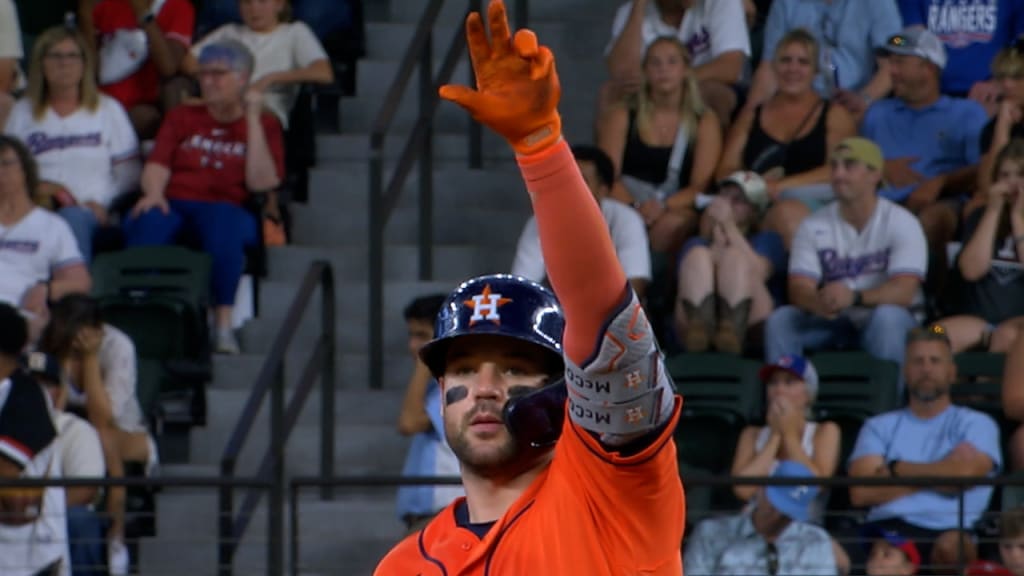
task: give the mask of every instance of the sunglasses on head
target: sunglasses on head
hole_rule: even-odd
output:
[[[911,329],[908,333],[907,337],[908,341],[940,341],[944,342],[948,345],[952,344],[946,329],[941,324],[933,323],[926,327],[919,327]]]

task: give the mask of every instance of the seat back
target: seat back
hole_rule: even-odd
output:
[[[93,278],[93,294],[98,297],[117,295],[138,298],[154,295],[171,296],[179,298],[201,310],[208,305],[211,268],[211,258],[207,255],[178,245],[133,247],[119,252],[101,254],[91,266]]]
[[[865,418],[898,408],[900,404],[898,387],[899,377],[899,366],[894,362],[876,358],[864,352],[827,352],[814,355],[812,361],[819,375],[819,388],[814,410],[819,419],[831,419],[831,415],[858,415]]]
[[[703,354],[682,354],[666,359],[666,367],[678,391],[683,397],[683,418],[698,414],[716,414],[725,419],[731,420],[739,428],[750,422],[759,420],[763,412],[763,387],[758,377],[760,363],[732,355],[707,353]]]

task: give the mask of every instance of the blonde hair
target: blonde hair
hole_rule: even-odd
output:
[[[78,31],[61,26],[50,28],[43,32],[34,43],[29,70],[29,79],[26,94],[31,103],[33,119],[42,120],[49,105],[49,93],[43,68],[43,60],[47,54],[55,45],[68,39],[75,43],[82,55],[83,71],[79,87],[80,105],[90,111],[97,110],[99,103],[99,93],[95,77],[95,65],[84,39]]]
[[[693,135],[697,130],[699,121],[705,110],[705,106],[695,77],[688,68],[683,88],[683,96],[679,102],[680,127],[684,129],[687,135]],[[645,78],[642,88],[637,94],[635,105],[637,121],[636,129],[650,133],[651,128],[653,105],[650,99],[649,87]],[[646,50],[643,60],[643,67],[647,64],[650,54],[654,47],[660,44],[670,44],[677,48],[685,63],[689,69],[691,58],[688,48],[677,38],[673,36],[662,36],[653,41]]]
[[[819,44],[815,37],[805,28],[795,28],[786,33],[780,40],[777,45],[773,58],[777,61],[783,49],[794,44],[800,45],[807,49],[813,69],[816,71],[819,69]]]
[[[1024,39],[1019,38],[1014,45],[1004,48],[998,52],[991,62],[991,71],[994,77],[1020,77],[1024,76],[1024,53],[1021,44],[1024,44]]]

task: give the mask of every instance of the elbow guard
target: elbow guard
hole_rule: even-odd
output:
[[[609,445],[622,445],[663,425],[671,416],[674,403],[674,389],[665,369],[663,361],[648,320],[635,294],[630,288],[627,304],[619,309],[609,323],[602,338],[598,352],[584,367],[577,366],[567,358],[565,376],[568,398],[569,416],[578,426],[597,434],[602,442]]]

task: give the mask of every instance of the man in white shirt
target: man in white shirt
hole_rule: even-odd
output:
[[[0,478],[7,480],[22,478],[61,478],[61,462],[57,455],[58,440],[47,398],[36,381],[19,367],[19,357],[27,342],[28,331],[27,324],[18,310],[11,305],[0,303]],[[68,552],[64,488],[51,486],[46,488],[24,487],[0,488],[0,574],[7,576],[70,576]]]
[[[609,98],[639,89],[642,78],[642,59],[647,47],[658,37],[675,36],[688,48],[691,57],[690,72],[695,74],[706,102],[716,112],[723,123],[727,124],[737,103],[737,96],[732,87],[739,82],[751,53],[750,42],[742,0],[631,0],[620,7],[613,22],[612,37],[605,51],[606,61],[611,77],[611,94],[604,94]]]
[[[54,422],[58,436],[56,457],[60,460],[63,476],[69,478],[105,478],[106,469],[102,446],[98,432],[88,421],[74,414],[65,411],[68,397],[68,386],[63,383],[61,366],[55,357],[41,352],[34,352],[27,355],[26,364],[29,372],[50,396],[54,410]],[[65,488],[67,512],[67,526],[70,556],[74,576],[105,576],[107,563],[105,540],[106,522],[95,510],[94,505],[100,492],[99,486],[75,486]]]
[[[611,187],[614,182],[614,168],[612,162],[602,150],[593,146],[573,146],[573,154],[585,181],[599,204],[610,231],[619,261],[637,296],[642,300],[651,277],[650,253],[646,227],[640,215],[631,207],[609,197]],[[512,266],[511,273],[542,283],[547,276],[535,217],[530,217],[521,234]]]
[[[756,574],[800,576],[821,576],[837,574],[836,560],[830,535],[822,529],[808,522],[811,504],[818,492],[817,486],[801,485],[778,485],[759,488],[753,510],[730,516],[708,519],[698,524],[686,547],[684,555],[685,574],[696,576],[730,576],[740,574]],[[810,478],[815,475],[803,464],[795,461],[781,461],[772,476],[780,478]]]
[[[788,291],[790,305],[779,308],[768,319],[765,329],[766,359],[771,362],[786,354],[802,355],[806,349],[858,347],[877,357],[902,364],[907,331],[919,324],[912,310],[923,304],[921,285],[926,273],[928,252],[924,234],[919,221],[906,209],[878,195],[884,164],[881,151],[875,143],[863,138],[847,138],[836,147],[831,158],[831,181],[836,201],[820,209],[802,223],[793,241],[789,264]]]

